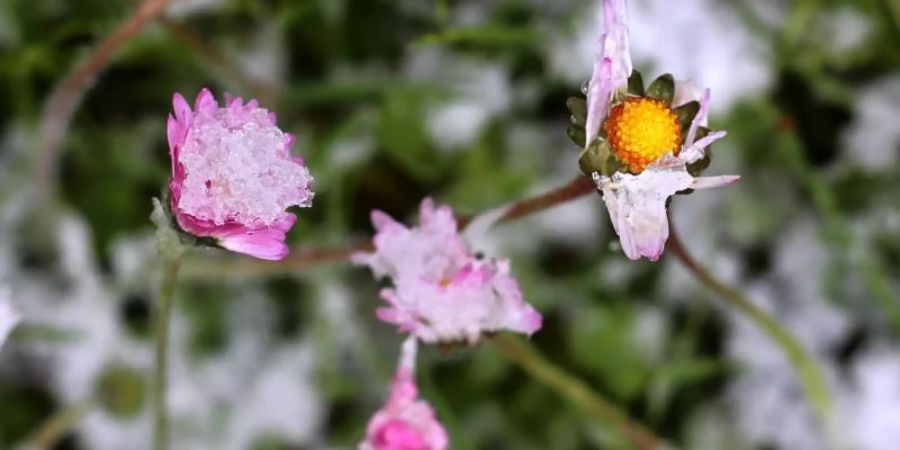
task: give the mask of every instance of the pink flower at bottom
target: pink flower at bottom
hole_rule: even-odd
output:
[[[437,420],[431,406],[426,402],[418,399],[418,391],[414,378],[417,341],[414,337],[409,337],[403,344],[399,365],[392,381],[390,395],[386,403],[370,420],[367,427],[365,439],[358,445],[358,450],[443,450],[447,448],[449,440],[445,429]]]
[[[313,180],[301,157],[290,156],[290,147],[295,137],[278,129],[274,113],[259,107],[255,99],[244,104],[243,99],[226,97],[226,107],[220,107],[208,89],[202,89],[192,109],[181,95],[176,93],[173,98],[174,115],[168,117],[167,132],[172,168],[172,177],[169,187],[171,207],[179,226],[186,232],[196,236],[214,238],[221,247],[263,259],[282,259],[289,251],[284,242],[286,234],[297,218],[284,210],[291,206],[309,207],[313,196],[310,186]]]
[[[541,328],[542,317],[532,306],[525,302],[516,280],[512,277],[508,260],[482,258],[472,254],[458,232],[453,212],[448,206],[437,207],[427,197],[420,205],[419,227],[408,228],[380,211],[372,211],[372,221],[377,231],[374,238],[375,252],[354,255],[353,260],[358,263],[368,265],[377,278],[386,276],[391,277],[394,287],[381,290],[381,297],[388,305],[377,309],[377,317],[383,321],[397,325],[402,332],[407,332],[427,343],[464,341],[475,344],[483,333],[505,330],[531,334]]]

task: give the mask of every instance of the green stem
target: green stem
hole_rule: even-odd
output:
[[[685,267],[696,276],[699,281],[749,318],[782,349],[796,372],[800,382],[810,403],[824,426],[828,424],[830,400],[824,377],[818,366],[801,345],[782,325],[738,291],[719,280],[689,254],[682,244],[670,219],[670,234],[667,244],[669,251],[675,254]]]
[[[155,338],[156,338],[153,406],[154,414],[154,424],[153,449],[158,450],[166,450],[168,446],[168,423],[166,397],[168,362],[168,343],[169,329],[173,306],[175,284],[181,260],[180,256],[170,256],[165,258],[165,264],[163,278],[160,287],[160,296],[157,314]]]
[[[85,415],[91,411],[94,405],[93,401],[88,400],[79,402],[57,412],[42,423],[32,436],[28,438],[24,445],[20,448],[23,450],[45,450],[53,448],[56,444],[78,424]]]
[[[645,427],[631,419],[613,403],[592,390],[586,383],[548,360],[530,346],[518,339],[503,334],[495,336],[492,340],[495,346],[508,358],[517,364],[534,379],[550,388],[603,423],[610,424],[626,439],[640,450],[649,450],[662,448],[662,440]]]

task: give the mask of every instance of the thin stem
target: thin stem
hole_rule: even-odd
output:
[[[180,256],[165,257],[165,266],[160,288],[160,296],[156,321],[156,333],[155,361],[153,406],[154,414],[154,434],[153,441],[155,450],[166,450],[168,445],[167,388],[168,354],[168,341],[170,321],[173,309],[175,284],[181,260]]]
[[[221,278],[224,274],[230,277],[247,277],[296,273],[297,271],[348,260],[355,253],[373,250],[373,242],[366,240],[341,248],[298,248],[282,260],[277,262],[261,261],[244,257],[231,257],[216,259],[207,258],[186,260],[184,277],[192,279],[212,279]],[[521,200],[512,204],[498,222],[511,222],[544,211],[582,197],[596,191],[593,181],[585,176],[579,176],[566,184],[539,195]],[[474,216],[458,217],[459,228],[464,229]]]
[[[612,425],[618,433],[640,450],[649,450],[661,448],[662,440],[641,424],[632,420],[613,403],[594,391],[581,380],[548,360],[533,348],[520,340],[507,335],[500,334],[494,337],[491,341],[505,356],[517,364],[537,381],[542,383],[575,405],[584,410],[601,422]]]
[[[69,126],[72,115],[84,93],[94,82],[98,74],[104,69],[115,52],[127,41],[143,29],[144,25],[163,11],[173,0],[143,0],[133,13],[120,24],[115,30],[96,46],[85,60],[79,64],[58,84],[45,104],[41,118],[36,159],[34,166],[33,178],[37,186],[39,204],[43,209],[46,218],[53,218],[51,213],[57,190],[56,170],[62,141]]]
[[[48,450],[52,448],[82,420],[93,408],[94,402],[90,400],[80,402],[76,403],[55,413],[40,425],[38,429],[30,436],[20,448],[20,450]]]
[[[596,188],[591,178],[580,175],[567,184],[551,190],[545,193],[532,197],[524,199],[514,203],[499,220],[499,222],[510,222],[560,205],[584,196],[592,192],[596,192]],[[461,230],[466,227],[471,219],[471,217],[459,218],[459,226]]]
[[[719,280],[688,253],[680,241],[673,222],[670,219],[670,235],[667,243],[668,248],[695,277],[705,286],[717,294],[730,305],[736,308],[750,319],[782,349],[796,372],[807,397],[823,425],[828,425],[830,398],[823,375],[818,366],[798,341],[781,324],[737,290]]]

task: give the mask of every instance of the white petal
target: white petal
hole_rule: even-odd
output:
[[[679,191],[689,188],[693,182],[693,178],[684,170],[661,170],[651,167],[638,175],[617,173],[610,177],[595,177],[601,190],[615,230],[619,236],[624,253],[631,259],[636,260],[645,257],[651,260],[657,260],[663,251],[669,232],[665,206],[667,198]]]
[[[695,178],[691,186],[694,189],[703,189],[723,186],[734,183],[740,179],[740,175],[727,175],[723,176],[703,177]]]
[[[685,145],[677,158],[688,164],[695,162],[703,158],[705,153],[705,149],[714,142],[726,136],[727,132],[720,130],[712,133],[689,145]]]

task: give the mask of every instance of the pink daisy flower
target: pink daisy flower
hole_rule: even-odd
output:
[[[310,207],[313,196],[310,186],[313,180],[301,157],[291,156],[289,149],[295,137],[277,128],[275,114],[259,107],[255,99],[244,104],[243,99],[226,97],[226,107],[219,107],[211,92],[204,88],[197,96],[193,110],[181,95],[176,93],[173,98],[174,115],[168,117],[167,131],[172,167],[172,177],[169,187],[171,207],[180,229],[195,236],[213,238],[220,247],[264,259],[275,260],[283,258],[288,252],[284,236],[296,221],[296,215],[284,211],[291,206]]]
[[[365,438],[358,446],[358,450],[443,450],[447,448],[449,440],[444,428],[436,418],[432,407],[426,402],[418,399],[418,391],[414,377],[417,344],[415,338],[411,337],[403,343],[399,365],[392,381],[390,395],[385,405],[373,415],[368,424]]]
[[[369,266],[377,278],[390,277],[395,287],[383,289],[380,295],[388,304],[375,312],[380,320],[397,325],[401,331],[410,333],[426,343],[465,341],[470,344],[475,344],[483,333],[507,330],[531,334],[541,327],[542,317],[532,306],[525,302],[516,280],[511,276],[509,261],[504,259],[484,259],[472,254],[459,234],[452,210],[448,206],[435,207],[431,199],[427,198],[420,205],[419,227],[408,228],[379,210],[372,211],[372,221],[377,233],[374,238],[375,252],[353,255],[354,262]]]

